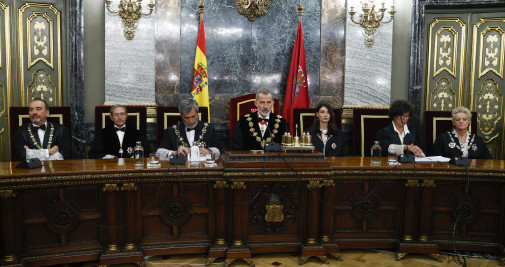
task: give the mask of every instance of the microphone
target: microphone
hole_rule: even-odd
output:
[[[176,136],[176,155],[170,155],[169,162],[169,164],[176,165],[184,165],[186,159],[184,155],[179,155],[179,150],[178,152],[179,144],[179,140]],[[177,129],[180,129],[180,121],[178,121],[177,124]]]
[[[415,155],[407,149],[407,152],[403,154],[398,157],[398,161],[401,163],[415,163]],[[405,124],[403,122],[403,118],[404,116],[402,114],[400,121],[401,119],[402,129],[404,134],[405,132],[405,127],[404,129]],[[410,135],[410,133],[404,135],[404,143],[406,140],[408,135],[409,137]],[[403,149],[403,145],[399,148]]]

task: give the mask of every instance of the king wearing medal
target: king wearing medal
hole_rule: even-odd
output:
[[[272,94],[268,89],[261,89],[257,92],[255,104],[258,110],[258,111],[250,113],[239,119],[232,133],[231,140],[232,150],[263,150],[266,143],[281,143],[283,134],[290,131],[289,124],[279,115],[272,112],[274,102]]]
[[[44,99],[36,98],[30,102],[28,109],[29,111],[30,123],[19,127],[14,134],[12,147],[18,160],[37,158],[41,160],[62,160],[71,158],[71,140],[68,128],[62,125],[55,123],[47,122],[47,116],[49,116],[49,105]]]

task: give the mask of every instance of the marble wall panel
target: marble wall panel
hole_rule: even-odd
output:
[[[346,27],[346,46],[344,105],[372,106],[388,106],[390,102],[391,86],[392,43],[392,39],[393,23],[381,24],[375,37],[375,42],[371,47],[367,47],[364,42],[365,38],[362,32],[362,27],[352,22],[350,16],[347,16]],[[357,22],[361,13],[361,1],[351,0],[347,2],[348,11],[352,5],[357,13],[354,17]],[[394,4],[393,0],[386,0],[385,5],[388,9]],[[386,14],[384,20],[389,19],[389,14]]]
[[[127,40],[124,34],[121,19],[118,14],[112,14],[105,10],[105,104],[121,103],[128,104],[153,105],[155,101],[155,53],[154,30],[154,16],[144,17],[140,18],[132,40]],[[118,6],[119,0],[113,0],[111,6],[111,10],[118,10]],[[143,7],[144,13],[148,8],[144,0]]]
[[[253,92],[260,88],[265,87],[273,91],[276,96],[283,100],[296,33],[298,18],[297,12],[298,0],[272,1],[268,13],[251,22],[237,12],[234,0],[208,0],[204,2],[205,8],[204,19],[209,80],[211,121],[229,121],[229,99],[236,96]],[[199,22],[198,0],[181,0],[180,95],[190,94]],[[302,3],[304,9],[303,22],[305,51],[306,55],[309,86],[310,97],[317,95],[319,91],[320,33],[320,22],[321,6],[319,1],[306,1]],[[175,105],[174,100],[180,98],[165,96],[159,98],[156,103],[163,105]],[[160,71],[157,69],[157,80]]]
[[[311,106],[315,106],[318,100],[322,98],[332,101],[336,107],[342,107],[344,98],[344,77],[345,55],[345,23],[346,17],[345,0],[321,0],[321,33],[320,80],[319,97],[315,97],[311,98]]]

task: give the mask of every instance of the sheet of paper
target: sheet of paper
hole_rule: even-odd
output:
[[[415,159],[416,163],[427,163],[444,162],[449,162],[450,160],[450,158],[448,158],[440,156],[433,156],[429,157],[419,158],[416,157]]]

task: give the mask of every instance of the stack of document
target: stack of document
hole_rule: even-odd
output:
[[[439,156],[430,156],[432,157],[428,157],[420,158],[416,157],[415,160],[416,163],[428,163],[445,162],[449,162],[450,160],[450,158]]]

